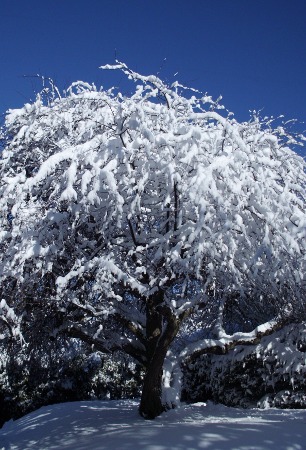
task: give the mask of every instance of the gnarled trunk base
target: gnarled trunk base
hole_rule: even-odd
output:
[[[150,420],[154,419],[167,409],[162,403],[162,388],[161,384],[162,380],[162,364],[158,361],[154,361],[148,368],[144,381],[140,405],[139,410],[140,415],[146,419]]]
[[[148,420],[154,419],[167,409],[162,403],[161,394],[161,387],[154,387],[153,389],[143,392],[141,399],[139,410],[140,415],[144,418]]]
[[[140,415],[146,419],[150,420],[154,419],[163,412],[171,408],[167,404],[163,402],[162,380],[163,370],[163,366],[168,348],[164,347],[156,350],[147,369],[144,381],[139,411]]]

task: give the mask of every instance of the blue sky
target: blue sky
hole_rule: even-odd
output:
[[[262,115],[284,115],[288,118],[296,118],[300,121],[306,121],[306,0],[93,0],[1,0],[0,11],[0,59],[1,63],[0,80],[0,113],[4,113],[6,109],[19,107],[34,97],[34,92],[41,88],[37,79],[22,77],[38,73],[52,77],[61,88],[66,88],[72,81],[82,80],[109,87],[114,84],[128,90],[121,76],[99,70],[100,65],[114,62],[116,57],[134,69],[145,74],[154,73],[172,83],[176,78],[182,83],[199,89],[215,97],[223,95],[223,103],[240,120],[248,120],[250,110],[263,109]],[[298,130],[306,129],[306,125],[299,125]]]

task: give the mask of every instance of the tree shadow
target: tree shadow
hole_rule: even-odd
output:
[[[50,450],[55,449],[72,450],[129,450],[133,449],[156,450],[197,450],[201,449],[218,450],[303,450],[304,446],[303,428],[305,424],[306,413],[302,411],[285,412],[277,410],[260,411],[256,410],[235,410],[231,408],[198,407],[190,405],[169,412],[154,421],[145,421],[137,415],[138,402],[128,401],[117,401],[103,402],[96,401],[61,404],[43,408],[14,422],[7,423],[0,433],[0,450]]]

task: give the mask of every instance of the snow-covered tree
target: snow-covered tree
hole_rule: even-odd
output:
[[[169,86],[155,76],[143,76],[130,70],[124,63],[101,67],[105,70],[121,70],[136,86],[134,93],[128,96],[81,82],[73,83],[62,96],[53,85],[37,96],[36,101],[17,110],[8,111],[2,133],[3,149],[0,162],[0,278],[2,337],[22,335],[23,322],[38,312],[45,315],[43,325],[53,339],[60,333],[83,340],[102,352],[125,351],[146,368],[139,413],[148,418],[153,418],[176,403],[181,364],[208,351],[225,352],[237,344],[254,342],[304,311],[305,287],[305,163],[290,147],[302,143],[304,137],[289,135],[283,126],[254,114],[250,122],[238,123],[230,114],[226,117],[219,114],[219,102],[192,89],[187,89],[176,82]]]

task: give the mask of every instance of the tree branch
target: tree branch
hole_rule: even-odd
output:
[[[194,343],[186,346],[184,350],[180,353],[179,358],[181,362],[192,362],[202,355],[211,353],[216,354],[225,354],[234,348],[239,345],[251,345],[258,344],[263,337],[270,335],[284,327],[285,321],[271,321],[256,327],[251,333],[236,333],[230,336],[225,334],[219,339],[205,339],[198,343]]]
[[[144,353],[144,349],[141,345],[137,346],[129,340],[125,338],[118,336],[118,340],[117,342],[113,339],[106,338],[102,340],[101,338],[95,337],[80,325],[71,323],[65,331],[68,336],[79,339],[84,342],[94,347],[103,353],[109,354],[118,351],[124,351],[138,361],[140,364],[145,365],[146,359]],[[114,335],[113,338],[117,336]]]

